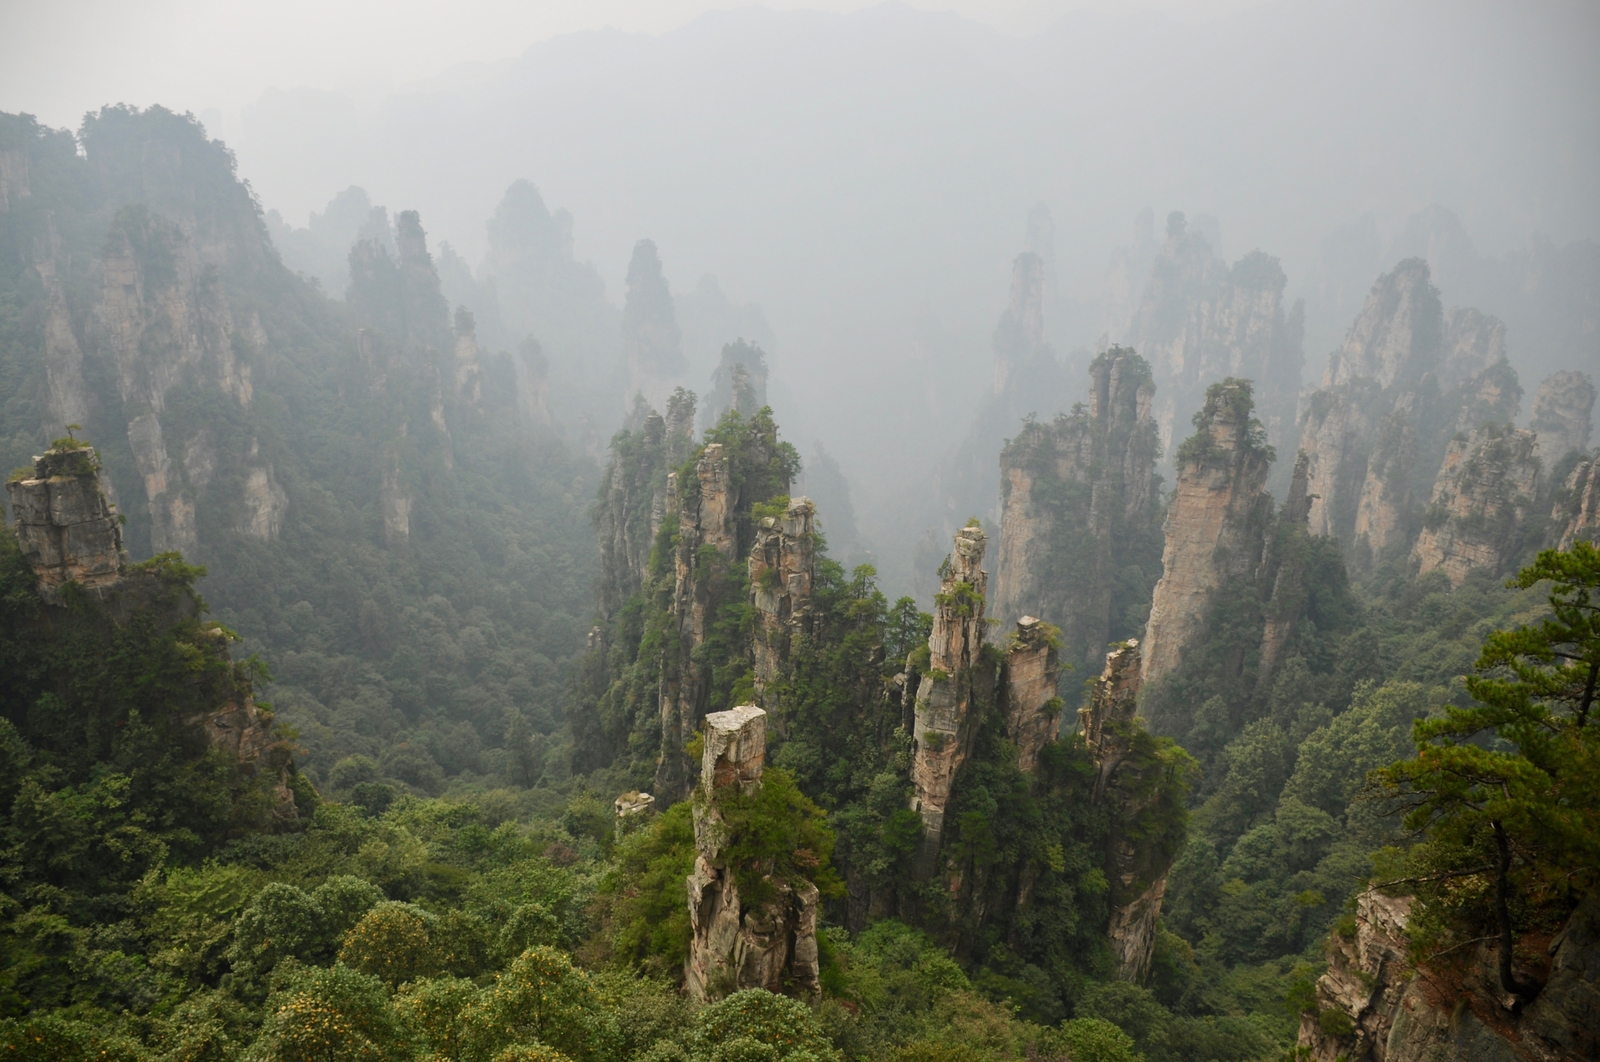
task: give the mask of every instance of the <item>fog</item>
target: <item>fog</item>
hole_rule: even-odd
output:
[[[952,463],[993,384],[992,334],[1008,297],[1014,256],[1030,249],[1045,258],[1044,333],[1072,386],[1103,342],[1129,341],[1109,276],[1117,254],[1137,300],[1170,212],[1179,211],[1228,263],[1257,248],[1281,260],[1289,300],[1305,299],[1304,381],[1315,383],[1376,276],[1410,254],[1427,256],[1447,306],[1474,305],[1508,322],[1507,349],[1528,394],[1556,368],[1600,369],[1600,294],[1593,242],[1600,233],[1600,8],[1590,2],[1493,3],[1476,0],[1071,5],[1043,3],[718,5],[682,2],[462,6],[446,17],[417,6],[7,5],[0,107],[71,127],[83,109],[120,100],[192,111],[229,144],[272,221],[284,260],[342,295],[341,256],[360,219],[336,225],[328,203],[353,185],[390,212],[418,209],[452,298],[465,301],[496,275],[487,223],[514,180],[530,180],[550,211],[569,211],[573,260],[589,264],[618,312],[635,241],[653,239],[677,305],[690,388],[707,395],[721,345],[743,336],[767,348],[778,423],[809,459],[820,441],[848,479],[862,535],[857,555],[874,559],[894,590],[911,582],[910,542],[986,503],[950,485]],[[578,446],[582,411],[602,439],[622,424],[628,396],[613,381],[622,352],[614,318],[597,311],[590,323],[539,336],[554,367],[551,403]],[[501,291],[502,344],[529,330]],[[1045,418],[1076,394],[1039,393]]]

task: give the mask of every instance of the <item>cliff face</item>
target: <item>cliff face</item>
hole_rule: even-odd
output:
[[[1272,457],[1258,422],[1253,420],[1250,385],[1231,379],[1212,386],[1196,422],[1197,432],[1179,449],[1177,488],[1168,510],[1165,527],[1164,573],[1154,592],[1144,646],[1143,682],[1154,684],[1177,667],[1184,650],[1196,637],[1213,596],[1228,578],[1253,574],[1262,557],[1264,537],[1271,510],[1271,498],[1263,489]]]
[[[997,325],[993,343],[995,352],[993,390],[997,396],[1007,393],[1018,370],[1036,357],[1044,347],[1044,263],[1038,255],[1024,252],[1014,259],[1009,304]]]
[[[1539,467],[1533,432],[1488,424],[1469,435],[1452,440],[1437,479],[1422,531],[1412,552],[1422,574],[1442,569],[1454,585],[1460,585],[1470,570],[1481,567],[1498,573],[1514,560],[1520,547],[1523,525],[1536,499]]]
[[[1593,970],[1600,959],[1600,898],[1591,895],[1577,908],[1549,946],[1550,967],[1539,997],[1518,1012],[1509,1008],[1499,987],[1493,947],[1482,943],[1434,968],[1412,969],[1407,959],[1410,899],[1367,892],[1358,897],[1354,930],[1347,936],[1335,932],[1327,941],[1329,970],[1317,981],[1317,1014],[1302,1014],[1298,1045],[1318,1062],[1581,1062],[1600,1054],[1600,1034],[1594,1020],[1600,1006]]]
[[[984,613],[987,573],[981,568],[987,539],[980,527],[970,526],[957,533],[952,554],[942,576],[928,644],[930,661],[916,691],[912,777],[914,792],[912,808],[921,815],[924,833],[919,863],[925,873],[930,872],[942,840],[944,814],[954,778],[969,752],[975,711],[974,698],[988,695],[981,680],[974,680],[986,633]]]
[[[1275,536],[1262,567],[1260,582],[1270,588],[1265,607],[1257,688],[1267,689],[1277,662],[1299,623],[1307,595],[1307,576],[1301,547],[1307,534],[1308,513],[1310,508],[1308,466],[1308,455],[1302,450],[1297,456],[1289,491],[1280,514]]]
[[[1324,387],[1337,387],[1361,378],[1374,380],[1384,389],[1400,381],[1419,379],[1424,373],[1436,370],[1441,357],[1444,334],[1443,310],[1426,262],[1417,257],[1400,262],[1392,271],[1379,278],[1340,349],[1330,356],[1324,379]]]
[[[1550,470],[1560,458],[1574,450],[1581,452],[1587,451],[1596,396],[1595,386],[1589,375],[1568,369],[1554,374],[1541,383],[1534,401],[1529,426],[1537,435],[1537,453],[1544,469]]]
[[[1129,349],[1115,348],[1097,357],[1091,367],[1091,401],[1047,425],[1030,422],[1001,453],[1002,493],[1001,530],[993,614],[1006,620],[1033,614],[1061,628],[1064,657],[1074,665],[1097,660],[1117,623],[1132,603],[1116,598],[1117,578],[1133,567],[1154,572],[1156,556],[1154,468],[1157,446],[1151,412],[1154,389],[1148,364]]]
[[[756,533],[755,544],[748,558],[749,581],[755,614],[752,641],[757,698],[764,698],[768,687],[787,673],[793,640],[809,633],[811,621],[811,598],[815,572],[815,507],[807,498],[794,498],[782,516],[764,518]],[[780,731],[783,721],[774,719]],[[763,702],[770,712],[774,707]]]
[[[697,854],[694,869],[687,881],[691,929],[690,953],[685,966],[685,983],[691,999],[701,1003],[742,989],[761,988],[780,993],[787,982],[805,996],[820,990],[820,969],[816,933],[819,892],[810,881],[791,882],[774,876],[768,867],[762,879],[769,896],[758,905],[741,896],[734,869],[725,857],[728,843],[735,839],[722,807],[730,793],[752,798],[761,788],[766,742],[766,712],[752,705],[706,715],[705,740],[694,817]]]

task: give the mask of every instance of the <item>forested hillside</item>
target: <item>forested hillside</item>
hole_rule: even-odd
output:
[[[821,503],[794,493],[802,462],[767,397],[760,349],[729,345],[708,414],[691,391],[664,388],[680,349],[655,246],[636,246],[621,350],[597,370],[641,393],[602,470],[562,441],[538,344],[484,350],[471,311],[448,305],[418,216],[353,243],[342,303],[284,269],[224,146],[169,111],[106,108],[73,135],[0,118],[0,435],[14,462],[0,544],[0,1043],[19,1059],[463,1060],[1228,1062],[1275,1058],[1592,1058],[1599,822],[1593,708],[1600,677],[1600,456],[1586,449],[1594,385],[1576,370],[1540,387],[1529,428],[1516,428],[1521,390],[1492,317],[1444,307],[1418,259],[1383,274],[1291,429],[1283,381],[1184,377],[1175,388],[1137,349],[1110,346],[1088,364],[1090,403],[1023,428],[989,459],[1003,496],[997,527],[975,515],[949,537],[929,600],[887,599],[870,565],[847,570],[831,555]],[[1013,370],[1039,349],[1036,339],[996,348]],[[1170,431],[1171,490],[1156,472]]]

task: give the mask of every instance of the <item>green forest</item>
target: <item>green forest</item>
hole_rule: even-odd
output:
[[[1359,1032],[1316,986],[1342,944],[1367,931],[1358,898],[1380,894],[1410,904],[1405,968],[1487,983],[1515,1015],[1549,1004],[1556,942],[1600,873],[1600,730],[1590,726],[1600,673],[1600,550],[1543,519],[1521,524],[1503,565],[1421,574],[1404,550],[1357,553],[1305,526],[1303,462],[1292,500],[1241,503],[1261,556],[1215,588],[1176,669],[1139,691],[1115,665],[1136,657],[1162,574],[1156,529],[1203,476],[1264,480],[1275,460],[1244,380],[1215,382],[1180,447],[1178,486],[1098,532],[1088,487],[1051,480],[1058,571],[1091,571],[1104,541],[1111,661],[1095,672],[1048,615],[1008,630],[992,605],[1000,532],[976,517],[957,533],[931,600],[888,599],[873,568],[833,561],[814,504],[791,493],[802,463],[774,408],[732,409],[696,433],[694,393],[679,388],[659,413],[640,403],[598,465],[543,407],[544,353],[479,349],[472,314],[447,304],[417,215],[398,215],[394,243],[357,242],[342,303],[282,266],[230,153],[188,116],[116,106],[89,116],[76,135],[0,114],[0,148],[28,159],[32,193],[0,213],[0,447],[14,471],[0,541],[0,1044],[17,1060],[628,1062],[1229,1062],[1306,1057],[1305,1029],[1339,1042]],[[1090,369],[1158,387],[1135,351],[1112,347]],[[743,704],[765,713],[754,754],[723,718]],[[1128,444],[1077,409],[1070,424],[1092,447]],[[1567,454],[1538,499],[1548,513],[1579,458]],[[1133,446],[1150,482],[1154,432],[1140,427]]]

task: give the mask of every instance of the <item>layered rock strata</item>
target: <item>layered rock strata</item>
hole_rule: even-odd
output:
[[[664,647],[659,700],[662,741],[655,782],[655,792],[672,796],[686,794],[690,788],[689,767],[682,749],[707,707],[711,675],[707,664],[696,658],[696,651],[705,641],[714,618],[714,585],[723,567],[735,561],[736,542],[729,460],[721,443],[707,444],[696,462],[693,484],[679,485],[676,472],[668,476],[669,518],[676,509],[678,539],[674,562],[673,620],[676,636]]]
[[[54,449],[36,457],[32,475],[8,482],[7,489],[19,544],[46,597],[54,597],[65,584],[72,583],[92,592],[103,590],[120,580],[127,557],[122,545],[121,520],[100,489],[98,478],[98,456],[92,448]]]
[[[816,938],[819,892],[811,881],[788,881],[774,875],[771,868],[735,868],[725,856],[734,835],[721,807],[731,793],[751,798],[759,791],[764,764],[767,714],[754,705],[706,715],[699,789],[694,807],[696,862],[687,884],[691,931],[689,955],[685,965],[685,986],[692,1000],[701,1003],[742,989],[759,988],[778,993],[788,988],[808,996],[820,988],[819,954]],[[760,874],[768,899],[756,905],[741,897],[737,877],[739,869]]]
[[[1299,1044],[1311,1048],[1311,1057],[1318,1062],[1369,1060],[1381,1062],[1387,1057],[1389,1036],[1395,1014],[1412,975],[1407,958],[1409,943],[1406,932],[1412,901],[1411,897],[1393,897],[1371,890],[1359,894],[1352,930],[1330,933],[1327,943],[1328,969],[1316,983],[1317,1013],[1301,1014]],[[1325,1011],[1336,1011],[1347,1017],[1350,1031],[1339,1036],[1325,1033],[1319,1016]]]
[[[986,634],[985,605],[987,574],[981,567],[987,539],[980,526],[969,526],[956,533],[953,551],[942,572],[941,588],[936,598],[926,672],[921,676],[915,697],[912,809],[920,814],[924,832],[918,862],[921,874],[931,873],[942,839],[944,814],[954,778],[970,750],[975,712],[975,694],[983,696],[982,685],[973,682]]]
[[[1521,544],[1523,526],[1535,503],[1539,465],[1533,432],[1488,424],[1466,437],[1457,436],[1448,447],[1413,555],[1421,575],[1440,569],[1458,586],[1472,569],[1481,568],[1498,573],[1515,559]]]
[[[1571,451],[1586,452],[1589,442],[1596,390],[1593,380],[1584,373],[1567,370],[1553,374],[1541,383],[1534,400],[1529,428],[1537,434],[1537,453],[1545,470],[1552,469],[1557,461]]]
[[[1127,348],[1115,348],[1097,357],[1091,366],[1090,402],[1048,424],[1030,423],[1001,451],[1002,493],[1001,528],[993,614],[1007,620],[1031,614],[1061,627],[1064,656],[1074,665],[1097,660],[1111,633],[1115,577],[1130,564],[1154,560],[1133,555],[1154,526],[1157,503],[1153,484],[1157,444],[1150,410],[1155,390],[1146,361]]]
[[[752,637],[755,683],[758,698],[770,712],[774,706],[766,702],[767,689],[787,673],[792,643],[810,632],[812,591],[815,574],[815,507],[807,498],[793,498],[782,516],[763,518],[748,560],[749,585],[755,614]],[[776,726],[781,730],[781,719],[775,719]]]
[[[1031,615],[1018,620],[1002,665],[999,704],[1007,735],[1016,748],[1018,768],[1025,774],[1033,774],[1040,751],[1057,737],[1062,700],[1058,695],[1060,672],[1056,643],[1058,631]]]
[[[1179,450],[1177,487],[1169,507],[1165,527],[1164,573],[1154,592],[1144,645],[1143,682],[1153,685],[1178,667],[1184,649],[1196,639],[1214,594],[1230,578],[1253,574],[1261,559],[1273,501],[1263,489],[1272,457],[1258,421],[1254,420],[1249,382],[1230,379],[1213,386],[1196,421],[1197,431]]]

